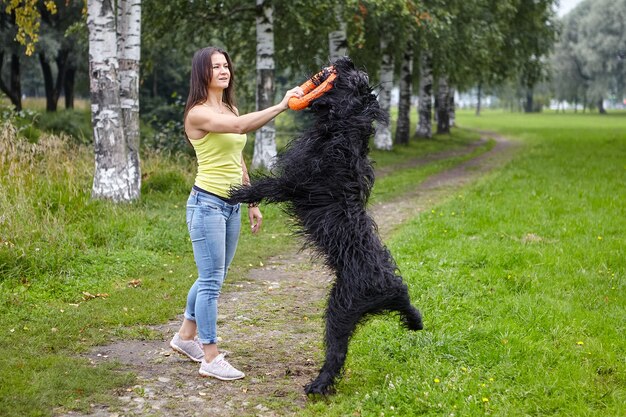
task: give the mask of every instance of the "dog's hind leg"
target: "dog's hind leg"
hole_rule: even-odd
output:
[[[423,326],[421,314],[411,303],[406,284],[402,283],[395,288],[395,293],[389,301],[385,309],[391,311],[397,311],[400,315],[403,325],[410,330],[422,330]]]
[[[400,307],[396,310],[400,313],[402,322],[409,330],[413,330],[415,331],[423,329],[423,324],[421,314],[418,309],[411,305],[407,295],[407,301]]]
[[[305,386],[305,390],[306,394],[318,394],[325,395],[331,392],[336,379],[341,373],[347,354],[349,340],[362,316],[358,311],[351,309],[349,310],[342,305],[337,293],[337,288],[333,287],[329,299],[326,315],[325,344],[326,352],[324,365],[323,365],[317,378]]]

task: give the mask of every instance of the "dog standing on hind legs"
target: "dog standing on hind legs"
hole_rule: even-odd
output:
[[[318,376],[304,388],[307,394],[329,394],[341,373],[346,357],[349,341],[357,325],[368,316],[385,312],[397,312],[405,326],[411,330],[421,330],[423,326],[420,312],[411,305],[407,287],[397,272],[397,267],[390,253],[382,243],[375,223],[365,210],[374,181],[374,172],[368,156],[369,140],[374,131],[372,122],[387,123],[387,117],[380,109],[366,73],[356,69],[350,58],[344,57],[334,62],[331,70],[326,70],[311,80],[316,85],[322,83],[331,73],[335,74],[331,89],[311,102],[310,107],[315,122],[302,135],[292,141],[277,158],[271,174],[254,178],[250,186],[242,186],[231,190],[231,199],[236,202],[253,203],[264,201],[270,203],[283,202],[285,211],[296,220],[299,234],[304,237],[305,245],[314,249],[337,276],[330,290],[325,317],[325,360]]]

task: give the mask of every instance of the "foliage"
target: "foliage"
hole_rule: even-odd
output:
[[[9,14],[14,13],[15,17],[15,21],[18,28],[16,38],[19,43],[26,46],[26,55],[31,55],[35,49],[35,45],[39,39],[39,31],[41,19],[41,12],[38,7],[39,0],[2,0],[6,5],[5,11]],[[52,14],[57,13],[57,7],[54,0],[45,0],[43,3],[46,10]]]
[[[59,135],[66,137],[73,143],[78,144],[88,145],[92,143],[93,130],[92,130],[90,112],[73,110],[62,110],[54,113],[44,112],[39,114],[34,124],[39,129],[44,132]]]
[[[26,138],[32,143],[36,143],[43,134],[54,134],[61,135],[64,139],[71,143],[78,144],[90,144],[92,140],[92,133],[90,116],[90,112],[75,110],[67,110],[54,113],[43,112],[39,110],[28,108],[18,112],[13,109],[8,107],[0,106],[0,125],[11,125],[16,131],[17,135]]]
[[[143,121],[151,130],[142,130],[142,146],[149,149],[175,153],[187,150],[189,146],[184,136],[183,118],[184,104],[181,97],[174,93],[173,102],[169,103],[164,103],[158,99],[146,98],[142,103],[144,110],[141,116]]]
[[[34,110],[24,109],[17,111],[10,107],[0,106],[0,126],[6,127],[11,126],[11,129],[15,129],[16,135],[26,139],[32,143],[37,142],[41,134],[41,132],[35,126],[36,121],[40,115],[40,113]]]
[[[373,83],[377,82],[381,33],[394,33],[394,53],[398,58],[410,40],[416,51],[415,59],[428,50],[433,56],[436,73],[447,74],[452,84],[461,90],[479,83],[496,86],[505,80],[531,74],[531,69],[543,68],[544,63],[541,57],[549,46],[556,27],[550,14],[554,1],[505,0],[445,1],[441,0],[407,1],[352,0],[348,1],[274,0],[277,95],[317,71],[326,64],[328,53],[328,33],[338,27],[340,19],[348,25],[348,50],[354,61],[369,72]],[[155,108],[170,106],[176,101],[171,97],[186,98],[191,57],[197,49],[211,44],[223,47],[231,53],[237,75],[238,106],[242,114],[251,111],[255,103],[255,6],[248,1],[232,0],[218,2],[177,0],[173,1],[156,0],[143,4],[142,25],[141,109],[143,121],[158,130],[176,129],[177,114],[158,110],[158,122],[153,119]],[[77,17],[76,27],[84,27],[83,19]],[[79,74],[86,74],[86,67],[79,67]],[[64,6],[59,4],[59,14],[64,13]],[[81,42],[79,50],[87,51]],[[44,24],[41,31],[48,31]],[[87,61],[78,59],[79,64]]]

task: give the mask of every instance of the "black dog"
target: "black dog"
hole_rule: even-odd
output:
[[[399,312],[404,325],[411,330],[423,329],[420,312],[410,304],[407,287],[397,273],[397,267],[390,253],[380,240],[375,223],[365,209],[374,181],[374,171],[367,156],[374,122],[387,123],[386,116],[380,109],[370,86],[367,74],[356,69],[348,57],[337,60],[333,65],[337,76],[331,90],[311,103],[310,107],[315,119],[314,125],[298,138],[292,141],[278,157],[271,175],[255,178],[249,186],[242,186],[231,191],[232,201],[254,203],[265,201],[270,203],[285,202],[285,211],[295,218],[307,245],[313,248],[336,274],[336,280],[330,291],[326,313],[325,343],[326,351],[325,362],[317,378],[305,387],[306,394],[326,394],[330,392],[344,365],[349,340],[357,325],[365,316],[388,311]],[[316,79],[316,85],[324,80]]]

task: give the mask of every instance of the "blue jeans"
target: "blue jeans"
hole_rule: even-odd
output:
[[[194,189],[191,193],[187,202],[186,219],[192,243],[194,256],[198,271],[198,277],[188,293],[185,314],[185,318],[196,322],[199,341],[204,344],[212,344],[217,342],[217,301],[230,264],[236,251],[241,225],[240,205],[231,205],[217,197]]]

